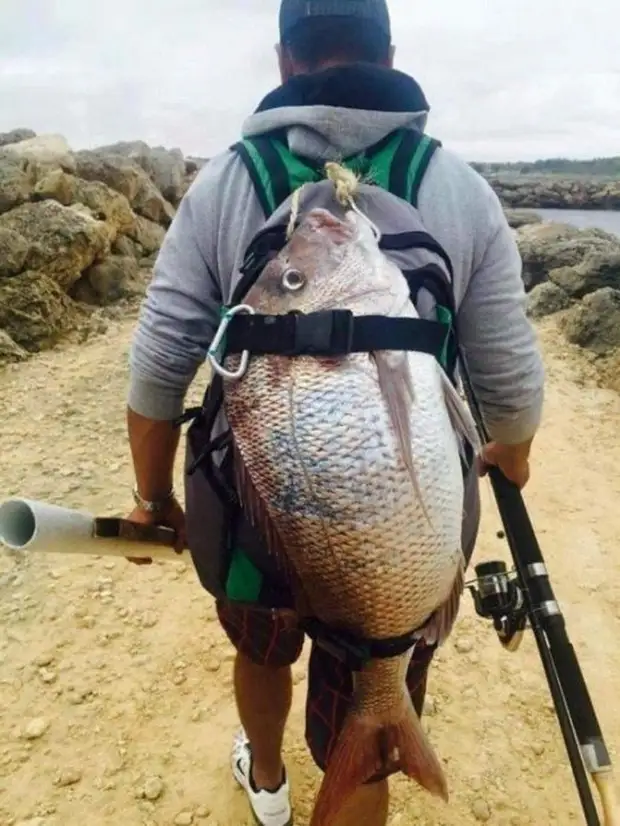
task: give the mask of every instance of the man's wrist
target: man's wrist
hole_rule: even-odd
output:
[[[133,489],[133,498],[136,506],[145,512],[156,514],[166,510],[175,497],[175,491],[173,486],[171,485],[165,489],[159,491],[152,489],[144,491],[140,491],[137,485]]]

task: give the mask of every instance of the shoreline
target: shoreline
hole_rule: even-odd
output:
[[[483,175],[502,203],[505,208],[518,209],[539,209],[620,212],[620,179],[534,176]]]

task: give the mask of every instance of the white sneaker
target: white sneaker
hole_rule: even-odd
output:
[[[242,729],[236,736],[232,748],[231,759],[233,775],[238,783],[245,791],[248,797],[253,814],[259,826],[293,826],[288,778],[285,771],[283,783],[275,792],[263,790],[257,792],[251,779],[252,757],[249,742],[245,733]]]

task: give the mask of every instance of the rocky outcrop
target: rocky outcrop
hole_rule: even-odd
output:
[[[506,208],[532,208],[598,210],[620,210],[620,180],[591,177],[569,178],[553,175],[539,176],[512,174],[505,175],[488,174],[484,175]]]
[[[98,152],[113,156],[124,157],[137,164],[148,176],[152,182],[166,200],[177,207],[186,190],[187,171],[185,159],[180,149],[169,150],[162,147],[150,147],[142,141],[122,142],[100,148]]]
[[[559,313],[559,325],[569,341],[587,349],[598,355],[607,355],[620,346],[620,239],[601,230],[595,229],[582,230],[566,225],[551,223],[523,226],[516,234],[523,262],[523,276],[528,294],[528,314],[535,319]]]
[[[620,348],[620,289],[606,287],[597,290],[585,296],[583,300],[570,309],[560,320],[560,327],[570,342],[590,350],[598,355],[605,356]]]
[[[524,226],[541,223],[543,219],[539,214],[525,210],[514,209],[506,208],[505,211],[506,218],[510,227],[514,229],[519,229]]]
[[[22,129],[0,135],[0,363],[25,359],[28,354],[50,346],[66,334],[88,323],[100,308],[142,295],[155,257],[175,213],[175,209],[202,164],[198,160],[185,159],[179,149],[151,148],[139,141],[74,152],[61,135],[38,135]]]
[[[618,269],[615,263],[620,252],[620,238],[599,229],[587,229],[581,230],[569,225],[547,222],[538,224],[525,226],[517,231],[517,239],[523,262],[523,279],[528,290],[544,281],[550,280],[564,287],[567,274],[557,274],[557,270],[569,268],[583,280],[594,279],[592,289],[583,285],[580,291],[582,295],[608,283],[607,279],[617,278]]]
[[[51,277],[63,289],[67,290],[80,278],[80,274],[96,260],[104,257],[108,253],[113,229],[110,225],[96,219],[87,211],[76,206],[64,206],[52,200],[23,204],[0,217],[0,229],[8,230],[17,241],[19,249],[23,249],[24,242],[28,248],[23,266]]]

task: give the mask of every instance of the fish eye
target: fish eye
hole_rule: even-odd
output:
[[[306,284],[306,277],[299,271],[289,267],[282,275],[281,284],[284,289],[291,292],[295,292],[301,290]]]

